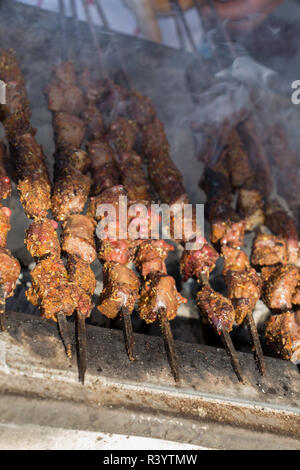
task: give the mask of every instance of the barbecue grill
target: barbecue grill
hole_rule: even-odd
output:
[[[172,326],[178,352],[181,387],[175,387],[163,351],[163,345],[156,326],[145,327],[136,315],[133,319],[137,360],[129,364],[124,348],[120,321],[109,324],[94,311],[87,327],[88,369],[84,387],[78,383],[75,358],[67,364],[53,325],[38,318],[39,312],[25,300],[24,292],[30,279],[29,270],[30,260],[24,246],[24,230],[28,224],[14,186],[13,195],[9,203],[12,213],[12,226],[7,245],[22,264],[22,275],[13,298],[7,300],[8,330],[0,336],[0,379],[2,423],[45,425],[93,431],[117,432],[163,438],[214,448],[247,448],[251,440],[254,448],[293,448],[299,445],[300,431],[300,404],[299,371],[292,363],[265,356],[267,375],[263,378],[257,371],[251,355],[247,330],[243,328],[235,333],[234,342],[247,384],[238,383],[222,344],[199,319],[193,296],[196,284],[188,283],[183,287],[190,301],[179,308],[179,314]],[[1,47],[15,49],[27,84],[32,110],[32,123],[38,129],[37,136],[45,151],[49,168],[53,166],[54,143],[52,136],[51,115],[47,108],[43,92],[55,64],[61,59],[78,59],[96,73],[100,59],[107,75],[123,85],[129,80],[131,85],[152,99],[165,126],[172,146],[172,157],[184,176],[184,180],[191,202],[204,202],[204,195],[197,185],[204,165],[197,161],[198,135],[192,135],[189,124],[196,119],[195,102],[200,94],[197,88],[199,74],[206,77],[201,83],[201,92],[213,84],[215,67],[211,62],[181,50],[176,50],[110,31],[105,21],[103,28],[94,25],[87,5],[85,22],[78,21],[75,9],[71,18],[65,16],[63,0],[59,2],[59,15],[4,0],[1,4]],[[178,265],[179,254],[177,249],[168,262],[168,269],[180,284]],[[31,411],[39,399],[47,403],[49,414],[45,422],[42,410],[32,416]],[[100,267],[95,265],[97,281],[96,295],[102,288]],[[287,104],[286,98],[279,96],[271,106],[284,108]],[[259,302],[254,318],[263,319],[263,304]],[[20,413],[4,408],[13,398]],[[66,407],[58,422],[55,416],[63,401]],[[270,104],[270,92],[263,91]],[[264,353],[272,355],[265,344]],[[76,423],[72,414],[75,409]],[[295,131],[294,144],[298,137]]]

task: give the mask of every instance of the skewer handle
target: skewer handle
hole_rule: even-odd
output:
[[[123,323],[123,331],[126,349],[130,361],[134,361],[135,360],[134,349],[134,340],[133,331],[132,327],[131,316],[127,308],[126,307],[122,307],[121,311]]]
[[[65,348],[66,354],[71,360],[72,356],[72,349],[70,337],[69,327],[65,314],[61,312],[57,314],[58,330]]]
[[[5,295],[2,283],[0,281],[0,330],[2,331],[6,331],[5,306]]]
[[[221,338],[226,350],[226,351],[230,358],[232,366],[237,377],[240,382],[245,383],[245,381],[243,377],[241,368],[240,364],[235,348],[234,348],[230,334],[227,332],[222,332],[221,334]]]
[[[79,381],[84,385],[85,374],[87,369],[87,342],[86,331],[85,316],[81,314],[78,310],[76,313],[76,331],[77,353],[77,357],[79,376]]]
[[[178,362],[175,346],[173,335],[171,329],[170,323],[167,317],[165,308],[161,308],[158,314],[158,318],[160,326],[161,331],[163,336],[165,348],[171,370],[173,376],[176,383],[179,384],[180,382]]]
[[[253,315],[251,311],[249,311],[247,315],[247,324],[251,338],[252,338],[253,346],[253,350],[256,362],[261,375],[266,375],[266,371],[264,358],[262,349],[257,329],[254,320]]]

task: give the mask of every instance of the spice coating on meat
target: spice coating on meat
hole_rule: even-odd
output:
[[[78,256],[86,262],[91,263],[96,259],[96,252],[94,238],[95,221],[87,215],[76,214],[69,217],[63,225],[63,229],[62,250],[67,253]]]
[[[75,115],[64,112],[55,113],[53,120],[53,125],[55,134],[56,146],[59,149],[79,149],[83,141],[85,133],[85,122]]]
[[[176,288],[175,282],[174,278],[166,274],[155,272],[151,272],[143,285],[141,290],[139,304],[139,313],[141,318],[144,319],[146,323],[152,323],[157,320],[157,316],[160,309],[164,308],[167,319],[171,320],[175,318],[180,304],[185,303],[187,300],[180,295]]]
[[[41,258],[47,255],[51,255],[53,257],[60,257],[60,245],[58,237],[55,228],[55,222],[48,219],[33,221],[26,232],[25,245],[30,254],[34,257]]]
[[[251,261],[254,266],[269,266],[277,264],[277,263],[286,264],[288,260],[288,255],[286,241],[282,238],[274,235],[262,233],[258,233],[255,238],[253,244],[253,248],[252,252]]]
[[[4,297],[6,298],[12,296],[16,286],[16,283],[19,277],[21,269],[19,262],[13,257],[8,249],[0,248],[0,281],[2,285],[4,292]]]
[[[75,255],[69,255],[67,262],[67,269],[69,280],[76,288],[74,289],[77,293],[76,301],[77,309],[80,313],[86,317],[89,317],[92,307],[92,296],[94,293],[96,286],[96,279],[94,274],[89,264],[85,261],[79,257]]]
[[[61,312],[68,316],[71,315],[76,307],[76,292],[74,292],[74,287],[68,280],[67,272],[62,260],[50,257],[48,257],[39,261],[35,268],[31,271],[32,287],[26,291],[26,298],[35,305],[40,307],[42,311],[42,316],[56,321],[56,315]]]
[[[108,262],[103,265],[104,281],[104,288],[100,296],[98,308],[102,314],[109,318],[115,318],[119,313],[123,306],[127,308],[129,313],[131,313],[138,298],[140,282],[137,276],[130,268],[118,263]]]
[[[251,231],[258,227],[264,224],[264,210],[263,212],[264,205],[263,198],[260,192],[256,190],[246,189],[241,189],[238,194],[237,209],[241,216],[245,220],[246,226],[246,231]]]
[[[200,250],[185,250],[182,257],[180,262],[180,266],[184,281],[186,281],[190,278],[194,278],[196,280],[200,280],[202,276],[209,277],[210,272],[214,269],[219,256],[215,249],[206,242]]]
[[[10,209],[9,209],[0,205],[0,248],[4,248],[6,246],[7,236],[11,228],[10,221]]]
[[[5,144],[0,140],[0,199],[4,199],[8,198],[11,194],[11,181],[9,177],[7,176],[5,168],[6,148]]]
[[[87,128],[87,139],[100,139],[104,136],[105,132],[105,128],[102,116],[97,106],[91,101],[89,101],[86,106],[82,115],[82,118],[86,124]]]
[[[70,168],[62,170],[59,176],[56,180],[54,184],[52,200],[52,210],[54,217],[58,220],[63,221],[71,215],[74,214],[79,213],[83,210],[88,197],[91,184],[91,180],[90,177],[75,169]]]
[[[123,153],[119,156],[120,163],[119,167],[121,176],[121,183],[126,189],[128,196],[129,201],[137,201],[146,200],[146,201],[151,199],[149,187],[145,174],[142,167],[142,160],[140,156],[133,152],[129,152]]]
[[[270,229],[274,233],[286,239],[287,243],[288,255],[289,263],[293,264],[297,263],[299,257],[298,234],[293,220],[281,206],[278,201],[274,201],[268,204],[266,208],[266,224]]]
[[[66,168],[72,168],[77,170],[83,173],[86,173],[90,167],[91,163],[90,157],[86,151],[79,149],[68,149],[64,150],[57,151],[54,155],[55,161],[54,170],[54,174],[55,178],[59,177],[60,173]]]
[[[244,185],[253,178],[254,174],[253,170],[250,164],[249,158],[246,152],[242,143],[239,135],[235,127],[230,132],[228,139],[226,147],[226,154],[227,166],[231,183],[233,187],[240,187]]]
[[[215,329],[219,334],[223,331],[231,332],[235,319],[235,313],[234,308],[230,300],[225,297],[219,293],[213,290],[210,286],[206,285],[197,293],[196,301],[200,312],[204,317]]]
[[[287,312],[277,315],[272,316],[269,320],[266,327],[266,338],[267,342],[274,350],[278,355],[284,359],[289,360],[295,364],[299,364],[300,360],[300,311],[295,312]]]
[[[128,152],[132,150],[136,140],[138,131],[136,123],[134,121],[126,119],[122,117],[118,117],[110,126],[109,130],[108,139],[110,143],[119,155],[124,152]]]
[[[146,96],[142,95],[136,91],[130,92],[130,102],[128,107],[128,111],[130,115],[132,120],[136,122],[139,126],[143,126],[153,121],[156,117],[156,113],[152,103],[150,99]]]
[[[106,189],[118,185],[119,181],[119,173],[117,169],[115,159],[111,148],[108,143],[102,140],[94,140],[88,143],[88,154],[91,160],[91,167],[93,180],[93,184],[91,193],[95,196],[99,194]]]
[[[142,277],[147,277],[150,273],[159,272],[167,275],[166,265],[165,267],[165,261],[168,255],[169,251],[173,251],[174,247],[163,240],[145,240],[140,243],[135,257],[135,263],[140,272]]]
[[[263,287],[263,298],[266,304],[270,309],[281,310],[286,310],[292,308],[292,298],[299,280],[299,272],[298,268],[292,265],[287,265],[285,266],[280,266],[275,270],[273,271],[268,280]]]
[[[100,247],[97,254],[100,261],[105,262],[114,262],[119,263],[124,265],[133,260],[137,247],[137,243],[133,241],[127,240],[101,240]]]
[[[240,219],[236,212],[226,203],[223,202],[218,199],[214,199],[209,201],[209,220],[211,223],[211,241],[213,244],[228,245],[237,249],[243,246],[246,226],[245,221]]]
[[[84,101],[83,94],[79,87],[75,85],[68,85],[62,82],[58,83],[53,83],[46,87],[46,93],[48,96],[48,109],[53,112],[64,112],[76,115],[80,115],[84,108]]]

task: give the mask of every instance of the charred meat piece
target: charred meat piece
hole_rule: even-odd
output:
[[[54,257],[60,257],[60,245],[58,237],[55,228],[57,228],[57,225],[55,221],[48,219],[43,219],[32,222],[26,232],[25,245],[32,257],[41,258],[45,256],[50,255]]]
[[[96,259],[96,252],[94,238],[95,221],[89,216],[78,214],[70,216],[64,224],[63,227],[63,231],[62,250],[69,254],[78,256],[86,262],[91,263]]]
[[[5,207],[4,207],[0,205],[0,248],[4,248],[6,246],[7,236],[11,228],[10,222],[10,218],[11,212],[9,208]]]
[[[235,188],[243,186],[253,179],[254,173],[252,168],[250,164],[249,158],[242,143],[239,135],[235,127],[230,132],[228,139],[226,147],[226,161],[230,179],[232,186]]]
[[[267,342],[281,358],[289,360],[295,364],[299,364],[300,360],[300,311],[295,312],[286,312],[279,315],[274,315],[269,320],[266,327],[266,338]]]
[[[54,177],[57,178],[59,177],[61,172],[66,168],[74,168],[82,173],[86,173],[90,167],[91,161],[90,157],[86,151],[79,149],[70,149],[57,151],[54,155],[55,160],[54,173]]]
[[[208,216],[209,220],[211,223],[211,243],[218,245],[228,245],[237,249],[243,246],[245,233],[245,229],[246,225],[244,220],[241,220],[237,213],[232,209],[228,203],[221,202],[219,199],[211,199],[209,203]]]
[[[266,224],[270,229],[274,233],[286,239],[288,252],[288,259],[289,263],[294,264],[298,262],[299,256],[298,236],[294,221],[283,208],[278,201],[272,201],[266,208]]]
[[[111,80],[103,80],[98,82],[98,86],[99,94],[101,97],[100,105],[100,109],[103,114],[107,115],[109,121],[111,122],[119,117],[127,117],[128,115],[129,92],[124,88],[119,86]]]
[[[292,304],[295,305],[300,306],[300,280],[299,280],[294,293],[292,299]],[[300,279],[300,276],[299,277]]]
[[[14,258],[9,250],[4,248],[0,248],[0,281],[3,287],[4,293],[5,298],[12,296],[15,288],[16,287],[16,283],[19,277],[21,269],[19,262]]]
[[[5,144],[0,140],[0,199],[5,199],[9,197],[11,193],[11,182],[9,177],[7,176],[5,168],[6,148]]]
[[[109,145],[105,141],[99,140],[94,140],[88,143],[88,154],[91,160],[91,166],[93,179],[92,194],[95,196],[99,194],[106,189],[118,185],[119,181],[119,173],[117,169],[115,159],[112,150]]]
[[[213,290],[210,286],[206,285],[197,293],[196,301],[200,312],[203,316],[214,328],[220,335],[223,332],[231,332],[235,319],[235,311],[231,301],[219,293]]]
[[[103,262],[112,262],[119,263],[124,265],[133,260],[137,248],[137,244],[133,241],[127,240],[101,240],[100,247],[98,253],[98,258]]]
[[[250,267],[250,263],[248,257],[244,251],[235,249],[224,245],[221,250],[224,260],[224,264],[223,273],[230,270],[242,272]]]
[[[133,152],[129,153],[122,153],[120,156],[120,164],[121,184],[126,188],[128,195],[129,201],[151,200],[149,186],[142,167],[142,160],[140,156]]]
[[[56,180],[54,184],[52,200],[52,211],[55,218],[61,221],[66,220],[66,218],[73,214],[79,213],[83,210],[88,197],[91,184],[91,180],[90,177],[75,169],[69,168],[64,168]]]
[[[57,83],[52,83],[46,87],[46,93],[48,97],[48,109],[53,112],[64,112],[76,115],[80,115],[84,108],[84,99],[83,94],[80,88],[76,85],[64,84],[62,81]]]
[[[155,110],[151,101],[148,97],[141,95],[138,91],[133,91],[130,95],[130,103],[128,109],[131,119],[136,122],[139,126],[143,126],[147,124],[152,122],[155,118],[156,114]]]
[[[155,157],[157,158],[159,154],[164,155],[164,154],[168,155],[170,150],[169,144],[164,128],[163,124],[160,120],[156,118],[150,123],[142,127],[141,138],[141,150],[142,154],[145,158],[150,160],[151,158]]]
[[[210,273],[215,267],[217,260],[219,256],[215,249],[206,242],[200,250],[185,250],[181,259],[180,264],[181,271],[183,275],[184,281],[186,281],[190,278],[195,278],[193,279],[200,280],[204,275],[207,279]]]
[[[139,306],[139,313],[141,318],[144,319],[146,323],[152,323],[157,320],[157,316],[162,307],[165,311],[166,317],[170,320],[175,319],[179,305],[186,302],[186,299],[182,297],[178,291],[177,291],[174,278],[166,274],[155,272],[151,272],[148,276],[146,281],[143,285],[140,295]]]
[[[26,291],[26,296],[29,301],[35,305],[41,308],[42,316],[56,321],[56,315],[61,312],[68,316],[72,314],[76,307],[76,293],[74,290],[74,286],[69,282],[66,269],[61,259],[50,257],[41,260],[31,272],[32,283],[32,287]]]
[[[94,293],[96,286],[96,279],[94,274],[89,264],[78,256],[74,255],[69,255],[67,263],[67,270],[69,278],[69,281],[75,285],[77,290],[77,295],[76,299],[77,309],[80,313],[86,317],[89,317],[92,307],[92,296]]]
[[[275,270],[273,271],[268,280],[264,285],[263,290],[263,298],[266,304],[270,309],[279,310],[286,310],[292,308],[292,298],[299,280],[299,271],[297,267],[292,265],[288,265],[284,266],[280,266]]]
[[[137,136],[137,131],[138,131],[136,123],[134,121],[126,119],[122,117],[118,117],[110,126],[108,138],[110,143],[119,155],[125,152],[129,152],[133,149]]]
[[[103,265],[104,279],[104,288],[100,296],[98,308],[102,314],[109,318],[115,318],[119,313],[123,307],[126,307],[129,312],[131,313],[138,298],[140,282],[137,276],[131,269],[121,264],[112,262],[108,262]]]
[[[215,168],[207,167],[204,171],[203,177],[200,181],[200,186],[206,194],[208,201],[212,198],[221,200],[225,201],[230,204],[232,199],[231,192],[231,186],[228,179],[227,175],[221,171],[217,171]]]
[[[83,120],[76,116],[72,114],[64,112],[55,113],[53,120],[53,124],[55,135],[56,145],[57,149],[79,149],[83,141],[85,133],[85,124]]]
[[[104,136],[105,132],[105,128],[103,120],[102,115],[99,110],[95,103],[89,100],[83,112],[82,118],[86,124],[87,128],[87,139],[100,139]]]
[[[16,139],[11,149],[12,155],[14,157],[18,181],[18,189],[20,193],[21,202],[28,217],[36,218],[41,218],[46,217],[47,213],[50,208],[50,195],[51,187],[47,168],[42,148],[36,141],[32,134],[24,134]]]
[[[159,272],[163,274],[167,274],[165,263],[165,261],[168,255],[169,251],[173,251],[174,247],[163,240],[145,240],[140,243],[135,257],[135,263],[142,277],[147,277],[150,273]]]
[[[122,196],[127,196],[127,192],[121,184],[116,186],[110,187],[105,190],[97,196],[91,198],[89,207],[88,214],[97,220],[101,220],[103,216],[97,215],[97,208],[103,204],[109,204],[114,207],[116,211],[118,211],[120,199],[118,199]]]
[[[252,189],[241,189],[238,194],[237,208],[239,213],[244,220],[246,224],[246,231],[252,231],[258,227],[264,224],[264,210],[263,212],[264,204],[263,197],[259,191]]]
[[[288,260],[288,255],[286,241],[281,237],[269,234],[262,233],[258,233],[253,243],[253,249],[251,259],[252,264],[255,266],[270,266],[275,265],[279,263],[286,264]]]
[[[103,83],[102,84],[98,81],[93,79],[90,72],[87,68],[84,68],[80,74],[79,77],[79,83],[83,90],[86,98],[88,102],[94,103],[98,103],[100,101],[104,94],[107,94],[107,92],[104,88]]]

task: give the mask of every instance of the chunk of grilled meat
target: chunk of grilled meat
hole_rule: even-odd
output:
[[[0,140],[0,199],[5,199],[9,197],[11,193],[11,183],[10,179],[7,175],[5,167],[6,149],[6,147],[2,140]]]
[[[292,298],[299,280],[299,270],[296,266],[292,265],[286,265],[284,266],[280,266],[272,272],[268,279],[264,284],[263,289],[263,298],[266,304],[270,309],[279,310],[286,310],[292,308]]]
[[[206,167],[203,176],[200,181],[199,184],[206,194],[208,202],[212,198],[222,200],[230,204],[232,200],[231,190],[231,186],[228,177],[227,173],[222,172],[218,169],[210,167]]]
[[[16,286],[16,283],[19,277],[21,269],[20,265],[17,259],[12,256],[10,250],[4,248],[0,248],[0,281],[3,288],[5,298],[12,296]]]
[[[282,237],[286,240],[287,244],[288,254],[288,261],[292,264],[296,264],[299,258],[299,248],[298,244],[299,242],[297,230],[294,221],[283,208],[279,202],[275,200],[270,203],[266,206],[266,224],[270,229],[274,233]]]
[[[26,232],[25,241],[25,245],[30,254],[34,257],[39,258],[50,255],[53,257],[60,257],[60,245],[56,230],[57,226],[56,222],[52,220],[48,219],[40,219],[31,223],[29,227]]]
[[[142,95],[136,91],[132,91],[130,94],[130,101],[128,107],[128,111],[131,118],[134,121],[140,126],[143,126],[149,123],[153,122],[156,116],[156,112],[150,99],[146,96]]]
[[[82,118],[86,124],[87,128],[87,133],[86,137],[88,140],[93,139],[100,139],[104,137],[105,132],[105,128],[102,116],[96,104],[92,101],[88,101],[86,105],[83,113]]]
[[[121,184],[126,188],[129,200],[131,202],[144,200],[147,201],[151,200],[150,191],[148,183],[144,172],[142,166],[142,161],[141,157],[134,152],[128,152],[126,153],[122,153],[119,158],[119,168],[121,176]]]
[[[18,181],[18,188],[20,195],[20,199],[26,214],[29,218],[42,218],[46,217],[51,204],[50,197],[51,187],[47,168],[42,148],[36,141],[32,134],[28,133],[17,137],[11,147],[11,152],[15,163]]]
[[[95,221],[90,216],[79,214],[74,214],[67,219],[63,226],[62,249],[65,252],[72,255],[76,255],[88,263],[92,263],[96,258],[96,252],[94,238]]]
[[[205,285],[197,294],[196,299],[197,305],[201,314],[214,328],[220,335],[223,332],[231,332],[235,319],[235,311],[231,301],[219,293],[215,291],[208,285]]]
[[[110,144],[115,150],[118,154],[122,154],[124,152],[129,152],[133,149],[137,136],[138,129],[136,123],[133,121],[122,117],[118,117],[115,121],[112,122],[109,129],[108,138]]]
[[[74,291],[74,285],[69,282],[66,269],[61,259],[51,257],[47,257],[39,261],[35,268],[31,271],[32,287],[26,291],[26,296],[29,301],[40,308],[44,317],[56,321],[56,317],[58,313],[63,313],[68,316],[71,316],[76,307],[76,291]]]
[[[70,84],[66,84],[62,82],[58,82],[56,83],[52,83],[47,86],[45,91],[48,97],[48,109],[53,112],[64,112],[76,115],[80,115],[83,110],[85,105],[84,100],[83,94],[81,90],[78,86]]]
[[[79,149],[81,146],[84,138],[86,127],[84,121],[75,115],[65,112],[57,112],[54,116],[53,121],[53,125],[55,134],[56,148],[59,149]]]
[[[109,204],[114,207],[117,212],[119,208],[120,196],[127,196],[127,192],[125,188],[121,185],[116,186],[110,187],[106,189],[95,197],[91,198],[89,207],[88,214],[97,220],[101,220],[103,216],[97,215],[97,209],[100,205],[105,204]]]
[[[211,242],[216,245],[228,245],[237,249],[243,246],[245,233],[246,224],[230,206],[228,203],[223,201],[219,199],[210,199],[208,206],[208,219],[211,224]]]
[[[176,317],[179,305],[186,302],[187,300],[181,296],[177,290],[174,278],[161,272],[151,271],[148,275],[146,280],[143,285],[141,290],[139,304],[139,313],[141,318],[145,320],[146,323],[152,323],[157,320],[157,316],[161,308],[165,310],[166,317],[170,320],[174,319]]]
[[[76,85],[77,81],[77,76],[75,68],[73,62],[69,61],[64,61],[56,65],[53,69],[53,73],[54,81],[63,83],[65,85]]]
[[[5,248],[7,239],[8,232],[10,231],[11,227],[10,222],[10,218],[11,212],[9,208],[5,207],[3,207],[0,203],[0,248]]]
[[[106,189],[116,186],[119,182],[119,174],[111,147],[103,140],[94,140],[88,143],[88,154],[91,160],[91,166],[93,181],[92,191],[91,192],[94,197],[99,194]]]
[[[199,250],[185,250],[183,254],[180,262],[180,266],[184,281],[186,281],[190,278],[194,278],[196,280],[201,280],[202,277],[208,278],[210,274],[214,269],[219,256],[215,249],[210,245],[208,243],[204,243],[203,247]]]
[[[76,286],[77,292],[76,301],[77,309],[80,313],[86,317],[90,315],[92,308],[92,296],[94,293],[96,286],[96,279],[94,273],[91,268],[88,262],[85,261],[80,257],[76,255],[68,255],[67,260],[67,269],[69,280],[72,283]]]
[[[90,157],[86,151],[79,149],[68,149],[66,150],[58,150],[54,155],[55,162],[54,167],[54,177],[58,178],[63,170],[66,168],[72,168],[85,174],[89,170],[91,165],[91,161]]]
[[[247,152],[246,152],[242,142],[236,128],[233,128],[229,134],[225,148],[226,154],[226,167],[227,167],[231,183],[231,185],[235,188],[243,186],[247,184],[253,180],[254,174],[253,168],[251,166]]]
[[[131,313],[138,298],[140,284],[137,275],[130,269],[126,266],[118,263],[110,262],[106,262],[103,267],[104,279],[104,288],[100,296],[98,308],[102,314],[109,318],[116,318],[123,307],[126,307],[130,313]]]
[[[285,240],[279,236],[268,234],[262,233],[258,233],[254,239],[252,252],[251,261],[254,266],[270,266],[278,264],[278,263],[285,264],[287,263],[288,259],[287,245]]]
[[[167,138],[163,124],[160,120],[156,118],[151,122],[142,127],[141,132],[141,143],[140,143],[142,155],[147,159],[153,158],[157,159],[159,155],[168,155],[170,150],[170,146]]]
[[[91,184],[91,180],[89,176],[83,174],[82,172],[72,168],[64,168],[61,172],[59,176],[55,181],[53,189],[52,202],[52,210],[54,217],[58,220],[63,221],[73,214],[79,213],[83,210],[88,198],[90,188]]]
[[[274,315],[268,320],[266,328],[266,342],[273,348],[277,355],[284,359],[289,360],[295,364],[300,364],[300,311],[295,312],[286,312],[279,315]]]
[[[246,225],[246,231],[252,231],[258,227],[264,224],[264,213],[263,209],[264,207],[264,203],[262,194],[258,191],[254,189],[240,189],[238,194],[237,207],[238,212],[245,221]]]
[[[251,267],[247,256],[239,250],[232,249],[226,246],[222,248],[222,255],[224,256],[225,260],[223,272],[225,282],[227,286],[229,300],[230,298],[235,309],[235,322],[239,325],[243,322],[249,312],[252,312],[261,294],[262,283],[260,278],[256,271]]]
[[[144,240],[139,244],[135,258],[135,263],[142,277],[145,278],[152,272],[159,272],[163,274],[167,274],[165,262],[169,252],[174,250],[174,247],[163,240]]]

